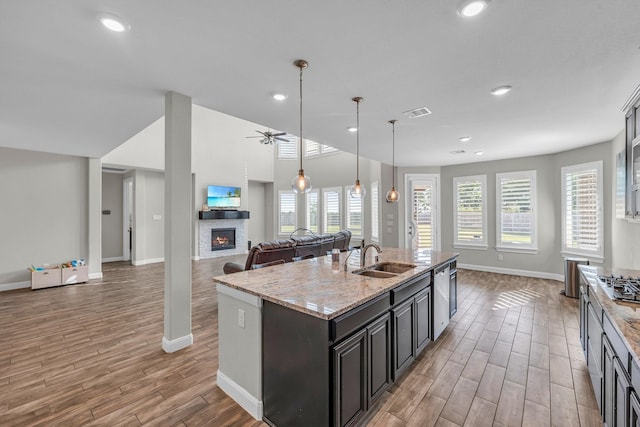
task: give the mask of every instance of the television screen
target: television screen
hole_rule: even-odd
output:
[[[209,185],[207,192],[207,205],[211,208],[239,208],[241,199],[240,196],[241,188],[239,187],[220,186],[214,185]]]

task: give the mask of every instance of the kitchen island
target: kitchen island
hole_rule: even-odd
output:
[[[376,264],[384,272],[367,275],[353,274],[361,271],[358,251],[340,254],[339,269],[332,265],[329,256],[217,277],[219,321],[219,356],[218,385],[256,418],[278,426],[303,425],[342,426],[357,423],[377,399],[442,330],[455,310],[455,269],[457,254],[392,248],[384,248],[376,262],[374,248],[368,251],[365,266]]]

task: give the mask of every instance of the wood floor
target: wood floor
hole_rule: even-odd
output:
[[[194,345],[171,355],[161,350],[163,331],[163,264],[134,267],[120,263],[103,264],[104,279],[84,284],[36,291],[24,290],[0,292],[0,426],[133,426],[144,425],[191,426],[267,426],[249,416],[216,386],[217,352],[217,297],[211,276],[221,274],[223,259],[194,261],[192,318]],[[560,295],[561,282],[458,270],[459,310],[439,340],[429,346],[412,366],[382,397],[364,424],[372,426],[517,426],[522,425],[601,426],[579,341],[577,301]]]

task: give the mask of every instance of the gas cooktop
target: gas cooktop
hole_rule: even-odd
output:
[[[597,276],[602,287],[611,299],[633,302],[636,303],[640,303],[640,278],[627,277],[611,275],[612,276]]]

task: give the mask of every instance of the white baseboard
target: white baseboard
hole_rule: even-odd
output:
[[[163,337],[162,342],[162,347],[164,351],[168,353],[172,353],[187,347],[193,344],[193,336],[194,335],[191,334],[178,338],[174,340],[169,340],[165,337]]]
[[[257,420],[262,420],[263,416],[263,402],[259,400],[238,384],[218,370],[217,373],[217,385],[222,390],[251,415]]]
[[[192,256],[192,260],[195,261],[199,261],[200,259],[200,257],[198,256]]]
[[[142,260],[132,261],[132,265],[137,266],[148,265],[146,264],[160,263],[165,262],[164,257],[160,258],[148,259]]]
[[[103,258],[102,261],[104,263],[115,262],[119,261],[123,261],[124,259],[124,257],[122,256],[117,257]]]
[[[0,291],[6,291],[20,289],[26,288],[30,288],[31,286],[31,282],[29,281],[25,281],[21,282],[16,282],[12,283],[0,284]]]
[[[538,278],[554,280],[560,281],[564,281],[564,274],[558,274],[542,272],[523,270],[495,267],[475,265],[457,263],[458,268],[472,270],[496,273],[503,274],[516,275],[520,276]]]
[[[88,276],[89,279],[101,279],[103,278],[103,274],[102,272],[99,272],[95,273],[89,273]]]

